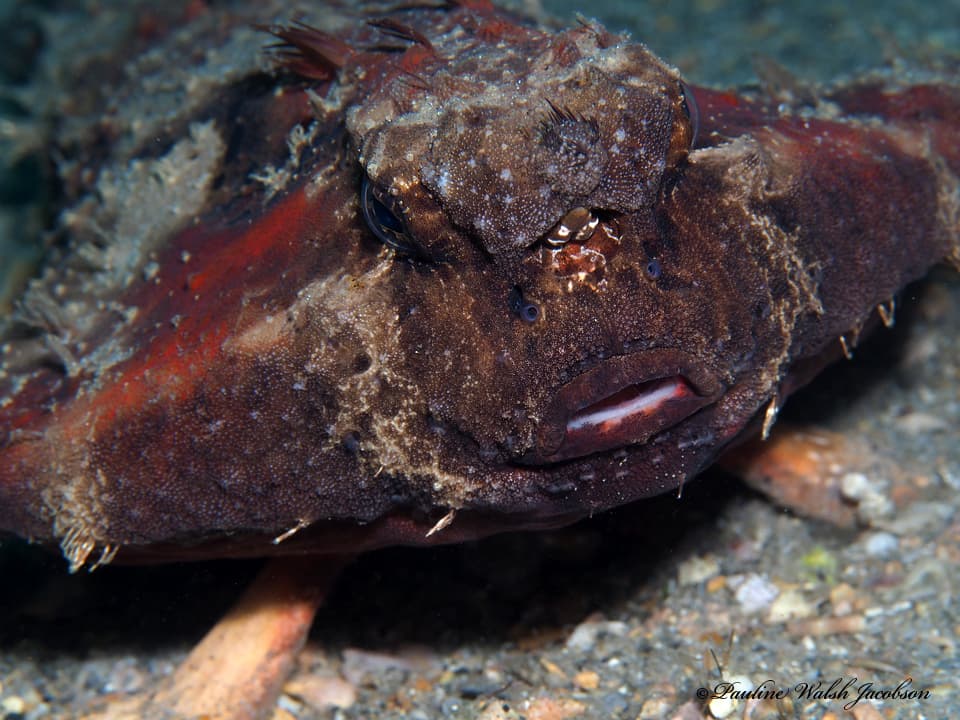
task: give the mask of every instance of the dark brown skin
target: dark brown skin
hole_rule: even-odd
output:
[[[4,345],[0,393],[0,529],[61,546],[74,568],[119,556],[132,560],[360,550],[389,544],[450,542],[510,529],[554,526],[639,498],[678,489],[742,433],[768,430],[786,396],[890,310],[896,292],[943,259],[960,264],[960,90],[953,85],[851,86],[826,95],[817,110],[791,110],[687,85],[647,50],[590,25],[555,34],[526,27],[478,1],[440,10],[405,11],[379,27],[359,26],[348,39],[303,27],[279,28],[286,90],[208,106],[190,152],[213,148],[208,166],[198,159],[198,207],[134,258],[124,280],[82,271],[68,257],[27,292],[25,319],[44,331]],[[284,164],[288,128],[315,121],[289,183],[254,183],[250,163]],[[247,141],[277,126],[240,154],[216,151],[226,122],[236,122]]]

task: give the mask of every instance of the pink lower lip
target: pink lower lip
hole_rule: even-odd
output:
[[[581,456],[645,441],[656,432],[676,424],[704,405],[704,398],[698,395],[683,376],[676,375],[629,385],[604,398],[577,411],[568,418],[565,427],[565,436],[557,455],[566,458]]]
[[[677,376],[629,386],[612,395],[577,412],[567,421],[566,428],[568,437],[573,433],[585,432],[602,433],[614,432],[620,427],[642,416],[650,415],[670,401],[679,399],[692,394],[692,390],[682,377]]]
[[[692,415],[720,398],[725,388],[712,370],[697,358],[683,351],[671,348],[655,348],[605,359],[560,387],[543,410],[536,438],[536,445],[520,459],[525,464],[548,464],[647,442],[653,436],[678,425]]]

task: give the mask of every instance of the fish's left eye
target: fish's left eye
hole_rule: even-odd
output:
[[[666,158],[668,166],[672,168],[680,166],[694,147],[699,129],[699,113],[694,95],[690,88],[679,80],[673,100],[673,107],[674,119],[672,132]]]
[[[688,85],[680,80],[681,102],[681,107],[690,123],[691,128],[690,133],[689,145],[691,148],[695,145],[699,130],[699,111],[694,94]]]
[[[407,230],[396,202],[380,189],[364,174],[361,186],[360,203],[363,218],[369,228],[379,240],[402,255],[409,256],[417,256],[421,254],[419,247],[415,244]]]

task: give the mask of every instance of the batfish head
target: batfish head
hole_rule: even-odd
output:
[[[251,109],[243,127],[283,126],[284,108],[314,113],[283,142],[283,133],[252,133],[272,140],[270,157],[301,153],[294,176],[271,167],[258,182],[291,184],[273,198],[255,194],[221,203],[250,185],[244,154],[231,166],[216,123],[196,124],[169,156],[192,156],[200,146],[204,183],[224,171],[220,190],[191,191],[191,210],[155,236],[117,275],[52,270],[23,303],[44,327],[52,316],[59,332],[26,337],[4,361],[0,400],[0,528],[61,542],[73,568],[82,565],[97,547],[108,560],[119,547],[168,557],[362,548],[398,542],[450,541],[513,528],[551,525],[678,486],[748,424],[777,381],[790,340],[777,300],[800,285],[766,271],[780,231],[752,214],[740,178],[756,178],[757,193],[770,193],[761,158],[747,143],[694,149],[698,115],[690,88],[646,49],[589,24],[556,35],[518,25],[482,2],[429,9],[428,36],[390,22],[376,24],[407,46],[364,50],[304,25],[275,29],[287,67],[320,82],[315,93],[264,94],[265,116]],[[435,540],[425,532],[453,509],[459,519]],[[58,351],[63,370],[36,361]]]
[[[687,233],[665,213],[665,201],[683,174],[697,130],[695,98],[676,73],[640,45],[629,44],[590,26],[551,37],[532,32],[496,45],[465,40],[462,49],[426,60],[381,86],[348,113],[348,125],[363,168],[361,205],[370,230],[397,253],[394,281],[406,377],[413,378],[432,433],[444,435],[454,456],[480,458],[470,474],[511,478],[528,477],[547,487],[603,462],[623,464],[625,453],[633,454],[629,496],[647,495],[676,483],[685,469],[665,459],[661,439],[672,430],[675,444],[712,444],[716,434],[702,411],[718,402],[731,379],[731,355],[744,352],[730,340],[749,335],[734,277],[722,269],[723,250],[703,232]]]

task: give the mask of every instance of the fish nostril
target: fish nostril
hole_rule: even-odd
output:
[[[514,286],[508,295],[507,301],[510,311],[516,315],[525,322],[533,324],[540,316],[540,309],[538,305],[526,299],[520,286]]]
[[[360,451],[361,441],[359,434],[351,430],[350,432],[346,433],[341,440],[342,447],[349,453],[355,455]]]
[[[367,371],[371,367],[372,361],[368,354],[363,351],[355,356],[352,367],[354,374],[361,374]]]
[[[659,260],[653,257],[647,264],[645,269],[647,274],[650,278],[655,280],[660,278],[662,274],[662,266]]]

